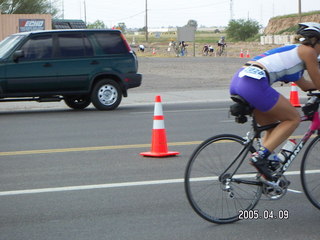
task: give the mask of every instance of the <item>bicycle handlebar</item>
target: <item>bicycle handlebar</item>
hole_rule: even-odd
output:
[[[320,98],[320,92],[313,92],[315,91],[319,91],[315,89],[310,89],[312,90],[308,90],[308,92],[307,96],[315,96],[319,98]]]

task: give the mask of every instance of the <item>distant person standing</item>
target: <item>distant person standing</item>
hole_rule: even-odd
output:
[[[212,45],[209,45],[209,55],[212,56],[214,52],[214,49]]]
[[[209,49],[209,45],[207,44],[205,44],[202,50],[203,55],[206,56],[208,55]]]
[[[183,41],[182,40],[179,44],[180,50],[180,55],[183,56],[184,56],[186,52],[186,48],[188,45]]]
[[[140,43],[139,48],[138,50],[142,52],[144,52],[145,48],[143,44],[141,44]]]

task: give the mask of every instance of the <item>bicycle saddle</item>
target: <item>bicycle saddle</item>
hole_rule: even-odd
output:
[[[235,120],[238,123],[243,123],[247,122],[247,117],[244,115],[251,115],[253,110],[253,106],[252,108],[250,105],[245,99],[238,95],[231,95],[231,99],[235,102],[234,104],[230,106],[230,114],[236,117]]]
[[[232,94],[231,96],[230,96],[233,101],[237,103],[241,103],[246,105],[250,105],[244,98],[239,95]]]

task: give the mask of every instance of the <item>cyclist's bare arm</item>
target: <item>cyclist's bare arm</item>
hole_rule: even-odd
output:
[[[313,81],[306,80],[303,76],[302,78],[295,82],[301,90],[306,91],[315,90],[316,88],[315,83],[314,85]]]
[[[308,46],[303,45],[299,46],[298,51],[299,57],[305,62],[308,73],[314,85],[313,89],[314,88],[320,90],[320,72],[318,60],[317,58],[320,52],[320,44],[316,44],[315,48],[312,48]]]

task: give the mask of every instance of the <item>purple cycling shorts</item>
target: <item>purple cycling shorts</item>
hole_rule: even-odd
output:
[[[246,76],[240,78],[238,73],[244,69],[242,67],[233,77],[231,81],[230,90],[230,94],[236,94],[241,96],[255,108],[263,112],[267,112],[273,107],[274,107],[278,100],[280,95],[277,91],[270,86],[268,78],[264,77],[260,79],[257,79]]]

